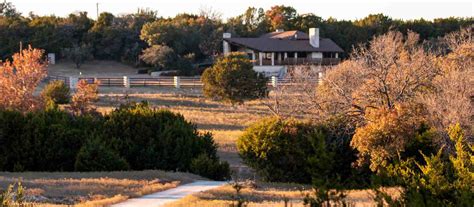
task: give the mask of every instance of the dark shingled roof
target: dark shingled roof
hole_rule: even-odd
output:
[[[232,44],[241,46],[263,52],[344,52],[338,45],[328,38],[320,38],[320,44],[318,48],[311,46],[309,42],[309,37],[306,33],[299,31],[288,31],[284,32],[274,32],[265,34],[257,38],[225,38],[224,40]],[[294,38],[296,33],[296,39]]]

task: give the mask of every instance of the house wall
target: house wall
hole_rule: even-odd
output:
[[[312,52],[311,57],[312,58],[323,58],[323,53],[319,52]]]
[[[230,45],[227,41],[223,41],[223,51],[224,55],[226,55],[230,53],[231,51]]]

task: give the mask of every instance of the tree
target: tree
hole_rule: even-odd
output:
[[[277,29],[282,29],[287,30],[293,27],[292,26],[293,22],[297,16],[297,12],[296,11],[293,7],[281,5],[278,5],[276,6],[271,7],[271,9],[266,11],[266,17],[271,25],[271,29],[274,31]]]
[[[299,15],[295,18],[294,23],[294,25],[295,29],[306,32],[309,31],[309,28],[320,27],[322,27],[323,20],[322,17],[320,17],[310,13],[311,14],[305,14]],[[326,37],[330,37],[332,36],[328,36]]]
[[[432,82],[438,73],[438,70],[433,63],[434,56],[426,51],[419,43],[418,35],[414,33],[409,33],[405,39],[400,32],[391,32],[374,38],[370,43],[368,47],[360,46],[355,50],[351,59],[335,67],[323,81],[319,91],[320,99],[320,103],[330,107],[337,106],[341,109],[340,113],[350,114],[354,114],[360,117],[370,108],[380,109],[381,108],[392,109],[398,104],[415,100],[417,94],[433,87]]]
[[[294,66],[289,72],[286,77],[289,83],[287,84],[279,84],[270,91],[267,98],[263,99],[263,104],[265,104],[274,115],[284,118],[290,118],[288,117],[310,119],[315,120],[320,119],[319,107],[316,101],[318,100],[318,95],[316,92],[316,88],[318,85],[318,72],[320,72],[324,69],[319,70],[309,66]]]
[[[253,65],[245,54],[241,53],[232,53],[219,59],[212,67],[205,70],[201,78],[203,83],[203,92],[206,97],[217,99],[225,102],[229,102],[233,104],[237,103],[241,104],[245,101],[265,97],[267,94],[267,89],[266,85],[267,79],[263,75],[258,73],[253,70]]]
[[[5,1],[4,3],[0,3],[0,17],[6,17],[11,18],[18,17],[22,14],[18,12],[17,11],[11,2],[7,2]]]
[[[351,146],[358,150],[359,154],[359,167],[366,163],[369,163],[371,170],[375,172],[379,172],[387,167],[389,163],[400,156],[400,154],[406,150],[412,139],[414,139],[418,129],[423,121],[422,116],[416,107],[407,105],[398,105],[391,109],[384,108],[376,109],[371,109],[366,112],[365,117],[367,124],[356,129],[356,130],[351,142]]]
[[[236,35],[246,37],[256,37],[261,35],[265,33],[269,30],[269,25],[264,12],[263,8],[249,7],[244,13],[236,17],[228,18],[227,24],[232,32],[236,33]]]
[[[77,69],[79,69],[83,63],[87,60],[91,59],[92,56],[91,47],[88,45],[83,44],[79,46],[77,45],[76,45],[71,48],[66,48],[64,49],[64,53],[68,59],[74,62],[76,66]]]
[[[474,74],[474,44],[472,40],[472,28],[469,27],[448,35],[443,39],[447,46],[446,50],[451,51],[446,55],[439,56],[434,62],[440,69],[440,73],[433,81],[434,89],[420,95],[422,104],[425,104],[429,114],[430,123],[437,128],[439,132],[444,132],[447,127],[454,124],[459,123],[465,131],[467,135],[467,139],[473,141],[472,135],[474,134],[472,126],[472,118],[474,115],[474,110],[472,106],[472,96],[474,93],[474,89],[472,86],[472,78]],[[442,133],[444,139],[443,141],[445,145],[449,140],[446,133]]]
[[[72,96],[72,100],[71,107],[72,111],[77,114],[84,114],[88,113],[93,112],[96,110],[90,105],[98,100],[98,82],[90,83],[87,82],[87,80],[80,80],[78,83],[76,93]]]
[[[41,106],[40,100],[36,97],[34,95],[35,90],[41,81],[46,75],[46,64],[43,60],[43,51],[38,49],[34,49],[30,46],[27,48],[12,56],[13,61],[0,62],[0,108],[21,110],[23,111],[35,109]]]
[[[67,87],[64,81],[55,81],[48,83],[44,88],[41,93],[41,95],[43,99],[46,103],[51,102],[55,104],[65,104],[69,103],[70,99],[70,91],[69,87]]]
[[[162,70],[166,69],[170,69],[175,63],[177,59],[177,57],[173,49],[165,45],[154,45],[144,50],[143,49],[143,53],[140,57],[140,59],[144,61],[146,63],[154,66]]]

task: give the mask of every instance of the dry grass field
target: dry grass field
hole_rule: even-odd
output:
[[[32,172],[16,173],[0,172],[0,188],[4,189],[10,184],[20,181],[26,189],[27,201],[41,203],[45,206],[50,206],[54,205],[59,206],[73,205],[84,206],[102,206],[119,202],[131,197],[137,197],[154,192],[170,189],[182,184],[205,179],[199,176],[187,173],[168,172],[155,170],[149,170],[147,171],[109,172],[92,172],[88,173],[72,172]]]
[[[252,186],[248,186],[241,190],[241,197],[245,200],[248,207],[261,207],[280,206],[303,207],[305,196],[312,193],[310,186],[294,184],[268,183],[262,183],[258,182]],[[189,207],[194,206],[217,207],[226,207],[236,203],[235,200],[236,194],[234,189],[229,185],[227,185],[222,187],[215,189],[188,196],[178,201],[166,205],[166,207]],[[345,200],[349,206],[366,207],[371,206],[376,206],[376,203],[373,201],[374,193],[368,190],[352,190],[346,192],[347,196]],[[396,195],[397,193],[396,189],[387,189],[392,195]]]

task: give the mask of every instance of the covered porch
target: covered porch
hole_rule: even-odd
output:
[[[253,51],[250,53],[248,53],[249,57],[252,61],[255,66],[267,66],[290,65],[334,65],[339,63],[340,59],[338,53],[328,52],[261,52]]]

